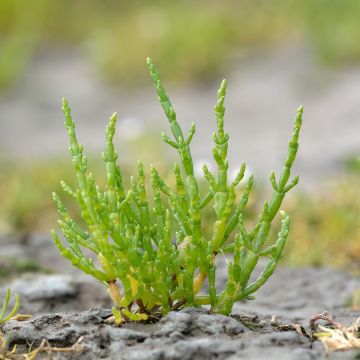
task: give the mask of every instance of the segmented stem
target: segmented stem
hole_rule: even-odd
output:
[[[194,173],[193,159],[190,147],[196,131],[195,124],[191,125],[188,135],[184,135],[173,107],[152,61],[148,58],[147,65],[160,102],[170,126],[172,138],[162,132],[162,140],[177,151],[180,161],[174,165],[175,188],[168,185],[152,165],[149,176],[140,161],[137,165],[137,175],[130,178],[130,185],[127,189],[118,163],[119,157],[114,145],[117,117],[114,113],[110,118],[106,129],[105,148],[102,156],[105,166],[106,183],[103,189],[96,185],[94,177],[87,169],[87,159],[76,136],[75,127],[67,101],[63,99],[62,106],[70,142],[69,149],[77,179],[77,190],[62,182],[61,185],[65,193],[78,202],[86,228],[74,221],[59,196],[54,193],[53,198],[59,213],[59,225],[66,242],[66,246],[55,231],[51,231],[54,241],[61,254],[81,270],[102,282],[106,287],[114,303],[113,312],[115,323],[145,320],[158,315],[159,309],[163,314],[184,306],[210,305],[213,312],[229,314],[235,301],[253,298],[253,294],[269,279],[281,258],[288,234],[290,221],[288,216],[282,212],[282,225],[276,242],[267,244],[273,221],[280,208],[285,195],[298,183],[298,176],[289,182],[291,170],[297,153],[303,108],[298,109],[293,132],[283,170],[278,179],[273,172],[269,178],[274,191],[270,201],[265,202],[256,224],[251,231],[247,230],[244,221],[244,214],[254,182],[252,175],[242,184],[245,173],[245,163],[241,166],[234,180],[230,182],[228,177],[229,163],[227,158],[229,142],[229,136],[224,127],[226,84],[225,80],[221,83],[215,107],[216,131],[213,135],[214,146],[212,152],[217,168],[213,174],[204,163],[203,170],[208,187],[204,193],[199,191],[199,182]],[[228,278],[221,293],[217,293],[216,257],[225,253],[233,252],[233,259],[228,262]],[[209,238],[205,237],[203,229],[204,209],[213,206],[214,217]],[[254,282],[249,281],[260,257],[265,257],[269,260],[260,275]],[[0,313],[0,323],[10,317],[5,315],[10,295],[9,291]],[[86,255],[86,249],[96,254],[96,262]],[[204,283],[208,282],[208,294],[203,294]]]

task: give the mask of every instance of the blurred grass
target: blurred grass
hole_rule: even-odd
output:
[[[17,276],[24,273],[32,272],[51,273],[50,270],[42,267],[35,261],[31,259],[19,259],[15,257],[11,257],[1,254],[0,257],[0,280],[8,280]]]
[[[360,193],[359,188],[360,174],[357,176],[349,176],[330,185],[319,194],[297,194],[287,205],[292,216],[292,226],[289,241],[285,253],[285,262],[292,265],[299,265],[308,264],[316,266],[324,265],[345,268],[359,272],[360,246]]]
[[[52,199],[52,193],[56,191],[61,197],[76,221],[81,221],[79,210],[72,199],[64,193],[60,185],[60,180],[64,181],[70,186],[76,189],[76,178],[70,155],[68,157],[50,158],[41,161],[17,159],[0,158],[0,236],[6,234],[16,234],[21,235],[33,233],[49,232],[50,228],[56,227],[58,217],[56,208]],[[169,172],[169,167],[164,165],[170,161],[168,153],[164,153],[158,138],[150,130],[146,136],[142,136],[124,142],[119,149],[122,159],[130,159],[132,162],[121,161],[125,187],[129,185],[131,175],[136,174],[136,159],[141,159],[147,168],[152,162],[165,177]],[[93,173],[97,183],[100,187],[104,186],[105,180],[105,167],[100,154],[86,154],[88,161],[88,171]],[[151,147],[151,152],[147,151]],[[163,159],[161,161],[155,159]]]
[[[344,161],[344,167],[346,171],[346,175],[331,182],[315,192],[307,193],[298,193],[286,203],[292,216],[292,225],[290,240],[285,251],[285,262],[291,265],[300,265],[307,264],[316,266],[327,265],[343,268],[359,273],[360,243],[360,157],[349,156]]]
[[[34,232],[48,232],[50,223],[56,225],[56,212],[53,211],[53,204],[51,195],[53,191],[62,191],[59,182],[62,179],[70,184],[74,184],[73,170],[70,161],[54,161],[40,163],[32,163],[24,166],[24,165],[17,163],[6,162],[1,165],[0,182],[1,205],[0,210],[0,234],[7,234],[11,233],[24,234]]]
[[[130,1],[100,0],[34,0],[30,3],[25,0],[0,0],[0,87],[4,88],[21,77],[33,55],[38,52],[58,47],[74,47],[84,52],[102,76],[110,82],[135,85],[144,79],[143,61],[146,56],[152,56],[167,78],[179,82],[205,80],[217,76],[221,69],[230,65],[251,47],[275,47],[281,44],[304,41],[310,44],[320,59],[330,65],[360,61],[360,24],[360,2],[356,0],[272,0],[200,0],[195,2],[187,0],[172,1],[160,0],[151,1],[139,0]]]
[[[304,21],[304,32],[315,50],[319,58],[325,63],[332,65],[359,63],[360,59],[360,44],[359,40],[360,34],[360,2],[356,0],[310,0],[304,2],[305,5],[302,13],[302,17]]]

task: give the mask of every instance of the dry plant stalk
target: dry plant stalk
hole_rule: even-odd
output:
[[[58,354],[62,352],[79,352],[83,350],[82,341],[82,337],[80,337],[76,343],[70,347],[66,348],[52,347],[47,340],[44,339],[38,347],[32,350],[27,353],[17,353],[16,351],[17,349],[15,344],[10,351],[8,345],[8,341],[4,334],[0,331],[0,360],[35,360],[39,354],[46,354],[46,359],[50,360],[54,359],[53,355]],[[17,311],[20,305],[20,298],[16,293],[15,298],[15,302],[14,306],[11,311],[7,315],[9,302],[11,295],[11,291],[8,289],[2,306],[0,312],[0,325],[2,325],[9,320],[13,320],[22,321],[30,318],[30,315],[17,314]]]
[[[338,351],[343,351],[356,349],[360,349],[360,342],[358,330],[358,325],[355,324],[343,330],[337,329],[333,329],[320,325],[317,327],[323,332],[318,332],[314,334],[323,344],[327,352]]]
[[[350,327],[346,327],[333,319],[325,313],[314,316],[310,321],[310,326],[313,331],[313,336],[322,342],[325,348],[326,352],[341,351],[345,351],[349,350],[360,349],[360,340],[359,336],[360,316]],[[328,322],[333,328],[326,327],[322,325],[318,325],[317,328],[322,331],[318,332],[314,323],[319,320],[324,320]]]
[[[26,353],[17,353],[16,351],[17,349],[15,344],[11,350],[8,349],[8,344],[7,340],[4,335],[0,333],[0,360],[36,360],[40,354],[42,359],[51,360],[59,359],[59,353],[78,353],[83,351],[83,346],[81,343],[83,339],[81,336],[76,343],[69,347],[64,348],[58,347],[52,347],[45,338],[38,347]],[[43,356],[45,353],[46,357]]]

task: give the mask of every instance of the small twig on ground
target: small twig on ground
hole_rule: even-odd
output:
[[[46,339],[43,339],[39,347],[27,354],[23,354],[24,358],[24,360],[32,360],[36,359],[37,355],[41,353],[46,353],[48,359],[50,360],[53,353],[57,353],[57,354],[61,353],[70,352],[79,352],[83,351],[83,346],[81,343],[84,337],[80,337],[71,347],[64,348],[58,347],[52,347]]]
[[[186,303],[186,301],[187,300],[183,299],[181,300],[180,300],[172,306],[171,310],[174,311],[178,309]]]
[[[297,323],[279,323],[277,320],[277,316],[275,315],[273,315],[270,321],[270,325],[276,328],[280,331],[294,331],[298,333],[298,334],[302,336],[309,337],[304,327],[301,325]]]
[[[360,317],[356,320],[354,324],[348,328],[336,321],[325,312],[320,314],[315,315],[310,319],[309,324],[312,331],[312,337],[320,340],[324,346],[327,353],[334,351],[344,351],[356,349],[360,349],[359,329],[360,323]],[[329,322],[327,323],[333,327],[331,328],[320,325],[316,326],[316,321],[323,320]],[[315,332],[317,328],[322,332]]]
[[[0,360],[35,360],[39,354],[46,354],[46,359],[51,360],[54,353],[59,355],[59,353],[72,352],[74,353],[83,351],[83,346],[81,343],[84,337],[81,337],[70,347],[63,348],[59,347],[52,347],[46,339],[43,339],[40,345],[35,349],[26,353],[20,354],[16,353],[16,345],[10,350],[7,349],[8,347],[7,339],[0,332]]]
[[[234,314],[230,316],[232,317],[243,324],[248,328],[252,330],[257,330],[265,327],[266,323],[266,321],[260,321],[259,317],[256,315],[251,316],[243,314]]]
[[[316,323],[318,320],[322,320],[326,321],[335,328],[341,331],[346,331],[346,328],[341,324],[328,315],[328,313],[329,312],[325,311],[322,313],[313,315],[310,319],[309,324],[311,331],[316,331]]]

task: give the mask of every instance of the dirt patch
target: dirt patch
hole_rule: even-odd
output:
[[[360,280],[344,272],[326,268],[305,268],[291,269],[278,267],[269,282],[260,289],[255,300],[237,303],[234,307],[232,317],[210,314],[207,309],[185,309],[178,312],[172,312],[157,323],[150,324],[130,323],[118,329],[106,323],[106,319],[111,315],[109,299],[103,286],[87,276],[83,275],[63,260],[48,237],[33,236],[25,242],[10,240],[4,242],[5,250],[18,255],[24,260],[31,259],[54,274],[25,274],[15,280],[3,279],[0,289],[0,299],[8,286],[22,298],[20,313],[31,313],[33,318],[24,322],[10,321],[2,328],[11,345],[18,344],[19,350],[25,350],[31,342],[33,348],[46,339],[51,346],[70,347],[80,341],[82,352],[61,353],[60,358],[69,359],[174,359],[287,359],[319,359],[326,358],[324,347],[319,341],[313,342],[303,333],[310,333],[309,322],[311,316],[326,311],[344,325],[348,326],[357,319],[359,313],[351,310],[349,306],[353,292],[360,287]],[[353,359],[360,355],[356,350],[331,354],[330,359]],[[226,261],[219,261],[217,279],[220,284],[226,280]]]
[[[31,343],[34,347],[39,346],[45,338],[51,346],[62,347],[70,347],[76,343],[80,345],[80,351],[61,354],[61,358],[68,359],[91,359],[158,360],[169,359],[178,360],[205,359],[320,359],[326,357],[325,350],[321,344],[304,335],[308,330],[304,328],[304,334],[298,331],[302,326],[297,327],[269,317],[256,317],[250,318],[244,315],[230,317],[208,313],[207,309],[185,309],[178,312],[172,312],[155,324],[147,324],[133,323],[117,328],[107,324],[106,320],[112,313],[107,309],[94,309],[78,313],[68,313],[48,314],[24,322],[10,321],[2,328],[6,335],[10,337],[10,345],[17,344],[20,349],[26,350],[27,344]],[[354,350],[339,354],[339,359],[354,359],[359,353]],[[354,316],[350,312],[346,312],[347,317]]]

